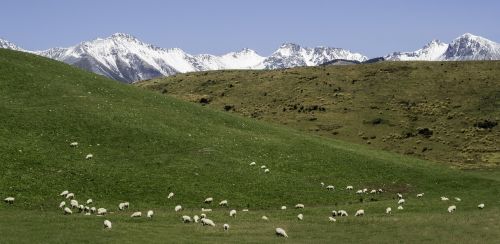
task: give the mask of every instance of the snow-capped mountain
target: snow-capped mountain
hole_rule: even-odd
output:
[[[10,49],[20,51],[25,51],[25,50],[14,44],[6,40],[0,38],[0,48],[6,49]]]
[[[477,60],[500,60],[500,44],[494,42],[485,38],[467,33],[455,39],[449,44],[444,43],[438,40],[434,40],[432,41],[421,49],[413,52],[395,52],[385,56],[385,60],[402,61],[410,61],[414,60],[427,61],[454,61]]]

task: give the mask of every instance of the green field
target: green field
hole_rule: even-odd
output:
[[[69,242],[104,243],[196,243],[202,241],[212,243],[270,242],[285,241],[273,235],[275,227],[282,227],[289,233],[288,243],[376,242],[450,242],[491,243],[500,238],[500,182],[496,172],[464,172],[431,162],[318,136],[193,104],[171,97],[113,81],[58,62],[28,54],[0,49],[0,197],[14,196],[16,200],[13,205],[0,204],[0,243],[65,243]],[[63,189],[73,191],[80,202],[92,197],[95,206],[107,208],[111,212],[107,217],[77,215],[65,216],[58,207]],[[180,216],[199,214],[202,207],[215,209],[207,215],[217,223],[215,228],[181,223]],[[129,218],[132,211],[154,209],[157,215],[151,220]],[[353,185],[355,189],[384,189],[385,193],[360,195],[344,190],[346,185]],[[337,223],[328,223],[328,217],[333,209],[346,209],[351,216],[337,218]],[[403,211],[397,211],[396,192],[404,193],[407,202]],[[117,207],[122,200],[131,202],[130,210],[119,212]],[[253,161],[270,168],[270,174],[248,164]],[[104,230],[102,225],[104,218],[113,221],[113,230]],[[223,198],[229,201],[228,209],[215,206]],[[337,186],[333,192],[321,187],[320,182]],[[239,210],[237,218],[230,218],[227,213],[233,208]],[[445,211],[453,203],[459,209],[451,215]],[[365,217],[353,217],[357,209],[365,209]],[[208,206],[202,202],[207,197],[214,197],[215,203]],[[292,209],[296,203],[305,203],[305,210]],[[222,230],[222,223],[229,223],[232,227],[227,233]],[[179,213],[172,211],[178,203],[186,209]],[[385,215],[385,207],[393,207],[393,215]],[[297,213],[304,213],[304,221],[296,220]],[[486,203],[485,210],[477,210],[478,203]],[[93,160],[84,160],[88,152],[94,155]],[[73,141],[80,142],[75,149],[68,145]],[[167,194],[175,191],[175,198],[168,200]],[[425,196],[420,200],[414,196],[425,191]],[[442,202],[439,196],[448,196],[450,201]],[[263,215],[270,217],[268,223],[259,218]],[[283,205],[288,205],[288,210],[278,210]],[[457,203],[453,197],[459,197],[463,200]]]
[[[291,127],[309,133],[366,145],[372,148],[400,153],[465,169],[496,168],[500,166],[500,67],[500,61],[473,61],[469,62],[381,62],[373,64],[297,68],[284,70],[248,71],[221,71],[190,73],[136,83],[141,87],[193,102],[202,102],[212,108]],[[488,127],[484,120],[492,123]]]

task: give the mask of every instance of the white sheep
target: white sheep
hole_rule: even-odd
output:
[[[365,213],[363,209],[358,210],[355,214],[355,216],[364,216]]]
[[[201,211],[204,212],[212,212],[212,209],[208,209],[202,208]]]
[[[286,210],[288,208],[285,206],[281,206],[281,210]]]
[[[398,201],[398,205],[406,204],[405,203],[405,199],[399,199]]]
[[[267,221],[269,220],[267,216],[262,216],[261,219]]]
[[[201,219],[208,217],[205,215],[207,214],[201,213],[203,214],[200,214]]]
[[[60,196],[66,197],[69,192],[68,190],[64,190],[64,191],[60,193]]]
[[[107,229],[111,229],[112,228],[112,224],[111,221],[107,220],[104,220],[104,228]]]
[[[353,186],[351,185],[350,185],[346,187],[346,190],[353,190]]]
[[[70,145],[71,147],[75,147],[78,146],[78,142],[71,142]]]
[[[363,194],[363,190],[359,189],[361,190],[357,190],[356,193],[357,194]]]
[[[252,166],[256,165],[256,162],[252,162],[248,165]]]
[[[226,200],[224,200],[220,202],[219,205],[220,206],[228,206],[228,201]]]
[[[8,197],[4,199],[4,203],[5,202],[9,204],[13,204],[15,200],[15,198],[13,197]]]
[[[368,191],[367,187],[366,189],[365,187],[363,190],[363,193],[367,193]]]
[[[298,214],[297,217],[298,220],[303,220],[303,214]]]
[[[72,210],[70,208],[66,207],[64,209],[64,214],[67,215],[72,214]]]
[[[85,159],[89,160],[93,158],[93,154],[87,154],[85,158]]]
[[[174,197],[174,193],[172,192],[170,192],[167,197],[168,199],[172,199],[170,198]]]
[[[373,188],[370,192],[370,194],[374,194],[378,192],[374,189]]]
[[[73,199],[70,201],[70,206],[73,208],[78,208],[79,205],[77,200]]]
[[[235,211],[234,209],[230,211],[229,214],[230,217],[235,217],[237,212],[236,213],[236,209]]]
[[[229,226],[226,222],[223,226],[224,231],[228,231],[229,230]]]
[[[130,204],[128,203],[130,202],[124,202],[124,208],[127,209],[128,209]]]
[[[339,210],[338,212],[338,216],[342,216],[340,217],[344,216],[347,217],[348,215],[348,213],[344,210]]]
[[[277,228],[276,227],[275,232],[278,237],[285,237],[287,238],[288,236],[285,230],[281,228]]]
[[[181,205],[177,205],[177,207],[176,205],[174,209],[176,213],[177,212],[178,212],[182,210],[182,206]]]
[[[384,192],[382,188],[381,190],[380,187],[377,192],[379,193],[383,193]]]
[[[266,167],[267,166],[263,165],[259,168],[264,169],[266,169]]]
[[[449,199],[449,198],[442,196],[441,199],[443,201],[448,201]]]
[[[336,219],[333,217],[329,217],[329,222],[336,222]]]
[[[332,216],[335,217],[338,215],[337,211],[336,210],[332,210]]]
[[[198,215],[194,215],[193,219],[195,223],[198,223],[199,219],[200,219]]]
[[[424,193],[420,193],[416,195],[418,199],[419,198],[420,198],[424,196]]]
[[[322,182],[320,184],[323,188],[325,184],[326,183]]]
[[[452,205],[448,207],[448,212],[451,213],[455,211],[456,210],[456,206],[454,205]]]
[[[97,215],[106,215],[107,213],[107,209],[103,208],[99,208],[98,210],[97,208]]]
[[[93,202],[93,200],[92,199],[88,199],[86,202],[86,204],[92,204]]]
[[[304,204],[297,204],[296,203],[295,208],[299,208],[303,209],[305,207]]]
[[[248,212],[250,210],[246,209],[242,209],[242,212]]]
[[[212,197],[208,197],[210,198],[206,198],[204,201],[204,203],[208,204],[212,203],[213,199]]]
[[[147,213],[147,218],[152,218],[154,214],[153,210],[149,210]]]
[[[397,209],[399,210],[403,210],[404,209],[402,205],[399,205]]]
[[[136,217],[141,217],[142,216],[142,212],[138,211],[131,214],[133,215],[129,216],[133,218]]]
[[[83,212],[85,208],[84,205],[80,205],[82,204],[78,205],[78,207],[79,213]]]
[[[479,210],[480,209],[484,209],[485,205],[486,204],[482,203],[478,205]]]
[[[269,169],[265,169],[264,172],[265,173],[269,173],[271,171]]]
[[[95,213],[97,211],[96,208],[97,207],[91,207],[90,210],[91,213]]]
[[[457,197],[454,198],[454,199],[459,202],[461,201],[461,199]]]
[[[185,215],[181,217],[183,218],[182,219],[183,223],[188,223],[192,222],[192,220],[190,216]],[[198,222],[198,218],[197,220],[198,216],[196,214],[195,217],[195,222]]]
[[[210,226],[215,227],[215,223],[211,220],[207,218],[203,218],[202,220],[201,218],[201,222],[204,227],[206,225]]]
[[[63,201],[59,204],[59,208],[61,208],[65,207],[66,203],[67,202]]]
[[[397,193],[397,197],[400,199],[404,198],[402,197],[404,196],[400,193]]]
[[[328,190],[334,190],[334,186],[333,185],[329,185],[325,188]]]
[[[386,214],[391,214],[392,210],[392,208],[391,207],[387,207],[386,210]]]
[[[72,199],[76,196],[75,195],[74,193],[69,193],[67,194],[66,195],[66,199]]]

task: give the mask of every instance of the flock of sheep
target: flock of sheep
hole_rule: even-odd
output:
[[[103,216],[108,214],[107,208],[96,208],[93,204],[93,199],[86,199],[85,204],[80,204],[76,199],[74,193],[64,190],[58,195],[65,200],[59,203],[59,208],[63,210],[63,215],[69,215],[76,211],[85,215],[90,215],[94,214],[98,216]],[[196,215],[192,217],[184,214],[181,218],[182,223],[200,223],[204,226],[215,227],[216,225],[214,221],[208,218],[206,213],[213,210],[209,208],[202,208],[200,216]],[[336,222],[336,217],[347,217],[348,213],[344,210],[333,210],[328,218],[328,222]],[[365,188],[356,191],[356,194],[379,194],[384,192],[383,189],[375,189],[369,190]],[[401,193],[397,193],[397,200],[398,210],[404,210],[403,205],[407,202]],[[279,227],[275,229],[275,235],[282,237],[289,237],[283,228]],[[122,202],[118,204],[118,210],[123,211],[129,208],[130,202]],[[112,222],[105,218],[103,225],[105,229],[112,229]],[[332,192],[336,188],[332,185],[326,185],[321,181],[321,187]],[[209,207],[214,200],[211,196],[202,201]],[[16,198],[12,197],[8,197],[3,200],[8,204],[13,204]],[[365,210],[360,209],[355,212],[354,216],[365,216]],[[138,211],[130,215],[131,218],[137,218],[142,217],[142,212]],[[456,205],[450,205],[447,210],[450,214],[457,210]],[[221,200],[218,205],[221,207],[228,207],[228,200]],[[153,218],[154,214],[153,210],[148,210],[146,214],[146,218]],[[229,217],[236,217],[237,211],[233,209],[229,211]],[[182,205],[176,205],[173,211],[178,212],[183,210]],[[295,205],[296,210],[305,208],[304,204],[299,203]],[[266,173],[271,172],[264,164],[260,167]],[[230,227],[226,222],[222,227],[224,231],[228,231]],[[304,215],[301,213],[296,216],[299,221],[304,220]],[[392,208],[387,206],[385,213],[392,214]],[[172,192],[168,194],[167,199],[171,199],[176,195]],[[480,203],[477,207],[482,210],[485,206],[485,203]],[[348,191],[353,191],[354,187],[350,185],[345,188]],[[72,142],[69,146],[74,147],[78,146],[78,142]],[[448,197],[442,196],[440,201],[449,201]],[[419,198],[424,197],[424,193],[420,193],[415,196]],[[265,221],[270,220],[266,215],[260,218]],[[85,159],[92,159],[94,155],[88,154]],[[256,162],[251,162],[249,166],[257,166]],[[281,206],[280,210],[286,210],[287,206]],[[455,197],[454,200],[460,202],[461,198]],[[247,212],[248,208],[241,211]],[[69,200],[69,205],[65,202]]]

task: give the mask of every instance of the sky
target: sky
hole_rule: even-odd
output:
[[[372,57],[382,56],[394,51],[412,51],[420,48],[433,39],[450,42],[455,38],[468,32],[500,43],[500,1],[468,0],[418,0],[364,0],[309,0],[305,1],[281,0],[182,0],[176,1],[140,0],[3,0],[0,6],[0,38],[6,39],[28,50],[41,50],[53,47],[66,47],[99,37],[106,37],[117,32],[128,33],[147,43],[166,48],[178,47],[192,54],[208,53],[217,55],[246,48],[255,49],[260,55],[269,55],[283,43],[290,42],[306,46],[325,46],[345,48]]]

